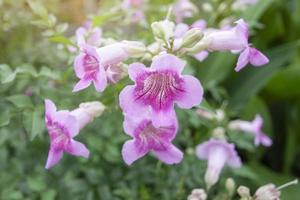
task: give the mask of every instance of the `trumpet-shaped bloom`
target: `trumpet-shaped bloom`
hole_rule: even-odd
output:
[[[209,188],[217,182],[219,178],[219,176],[225,164],[229,165],[228,166],[236,168],[241,166],[241,161],[234,147],[234,144],[227,143],[226,141],[212,139],[208,141],[201,144],[197,146],[196,150],[196,154],[198,158],[204,160],[208,160],[208,166],[205,175],[205,181],[206,183],[208,188]]]
[[[242,120],[235,120],[230,122],[229,124],[229,128],[234,130],[238,130],[254,134],[255,138],[254,144],[257,146],[261,144],[264,146],[268,146],[267,147],[272,145],[272,140],[262,131],[263,123],[263,119],[260,115],[256,115],[255,119],[251,122]]]
[[[46,125],[51,142],[47,162],[45,168],[48,169],[55,165],[59,162],[62,157],[64,152],[77,156],[81,156],[87,158],[89,157],[89,151],[83,143],[78,142],[73,139],[79,132],[80,126],[75,116],[72,116],[69,111],[57,111],[54,103],[50,100],[45,100],[45,119]]]
[[[206,34],[204,40],[207,45],[207,49],[210,51],[230,51],[234,53],[240,53],[240,55],[236,66],[235,71],[239,71],[243,68],[249,63],[257,67],[267,64],[269,61],[269,59],[259,51],[251,46],[248,42],[249,33],[248,32],[248,25],[242,18],[236,22],[236,26],[228,30],[220,30],[212,31]]]
[[[183,157],[183,153],[176,147],[172,144],[172,140],[175,138],[178,126],[176,118],[172,117],[172,123],[167,126],[163,126],[155,127],[152,123],[149,110],[139,114],[139,116],[134,116],[125,114],[124,129],[127,134],[134,138],[126,142],[123,146],[122,150],[122,154],[124,161],[130,166],[133,162],[147,154],[148,152],[152,152],[158,159],[167,164],[176,164],[180,162]]]
[[[195,77],[188,75],[181,75],[185,62],[173,55],[163,54],[154,58],[150,68],[146,68],[142,63],[135,63],[130,65],[128,70],[129,76],[135,83],[135,85],[126,86],[121,92],[119,98],[120,106],[124,113],[128,113],[134,115],[142,113],[150,109],[152,123],[157,127],[166,126],[173,122],[172,118],[176,115],[174,109],[175,102],[180,108],[189,109],[201,103],[203,92],[201,84]]]
[[[83,45],[81,48],[81,53],[75,58],[74,67],[76,75],[80,80],[74,87],[73,92],[76,92],[86,88],[92,83],[93,83],[95,87],[98,92],[102,92],[106,87],[108,82],[114,74],[110,74],[113,72],[116,73],[121,70],[116,70],[116,68],[120,67],[120,63],[128,57],[127,53],[124,50],[119,44],[114,44],[106,46],[97,49],[94,47],[87,45]],[[111,82],[115,82],[112,79]]]

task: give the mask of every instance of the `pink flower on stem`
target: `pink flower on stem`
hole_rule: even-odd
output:
[[[174,116],[172,119],[172,123],[167,126],[154,126],[151,120],[150,113],[146,111],[136,116],[125,114],[124,129],[127,134],[134,138],[126,142],[123,146],[122,150],[122,154],[124,161],[130,166],[133,162],[147,154],[148,152],[152,152],[158,159],[167,164],[176,164],[180,162],[183,157],[183,153],[176,147],[170,142],[175,138],[178,126],[177,120]]]
[[[176,115],[174,109],[174,103],[176,103],[180,108],[189,109],[201,103],[203,92],[201,84],[195,77],[188,75],[181,75],[185,62],[173,55],[167,54],[163,54],[154,58],[150,68],[146,68],[142,63],[135,63],[130,65],[128,70],[129,76],[135,83],[135,85],[126,86],[121,92],[119,98],[120,106],[124,113],[136,115],[145,112],[150,109],[152,122],[155,127],[167,126],[173,123],[173,119]]]
[[[115,68],[120,68],[120,63],[128,57],[127,53],[123,49],[120,44],[113,44],[111,45],[105,46],[98,49],[94,47],[88,45],[84,45],[81,47],[81,51],[79,55],[75,58],[74,67],[76,75],[80,80],[74,87],[73,92],[76,92],[86,88],[92,83],[93,83],[95,87],[98,92],[102,92],[106,88],[108,81],[113,82],[117,81],[113,77],[119,76],[116,74],[120,71]]]
[[[70,115],[69,111],[56,111],[56,107],[51,100],[45,100],[45,120],[49,135],[51,140],[51,144],[46,165],[45,168],[48,169],[55,165],[59,162],[63,155],[64,151],[76,156],[82,156],[88,158],[89,154],[89,150],[81,143],[74,140],[73,139],[79,132],[80,129],[76,119],[74,116]]]
[[[73,139],[76,135],[78,135],[80,130],[89,123],[96,117],[100,115],[104,110],[104,106],[99,102],[89,102],[80,104],[80,107],[72,111],[63,110],[58,112],[55,105],[51,100],[45,99],[45,121],[48,132],[51,142],[47,160],[45,168],[49,169],[58,163],[62,157],[64,152],[68,153],[75,156],[81,156],[85,158],[89,158],[89,151],[85,145]]]
[[[238,130],[254,134],[255,136],[255,140],[254,142],[256,146],[260,145],[261,144],[268,147],[272,145],[272,140],[262,131],[263,123],[263,119],[260,115],[256,115],[255,119],[251,122],[242,120],[235,120],[230,122],[229,124],[229,128],[234,130]]]
[[[251,46],[248,42],[248,27],[247,22],[246,24],[242,18],[236,22],[236,26],[228,30],[222,30],[212,31],[205,36],[204,38],[207,45],[207,49],[210,51],[230,51],[234,53],[240,53],[239,59],[235,68],[235,71],[239,71],[243,68],[249,63],[257,67],[267,64],[269,61],[269,59],[259,51]]]
[[[205,175],[205,180],[208,189],[216,183],[217,183],[220,174],[222,170],[225,165],[226,164],[231,167],[237,168],[241,166],[241,161],[235,149],[234,144],[227,143],[226,141],[212,139],[210,140],[205,142],[197,146],[196,150],[196,154],[198,158],[204,160],[208,160],[208,164],[207,169]]]

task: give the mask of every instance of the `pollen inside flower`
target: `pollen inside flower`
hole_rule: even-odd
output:
[[[95,75],[98,70],[99,66],[99,64],[97,58],[94,57],[90,55],[86,54],[84,58],[84,69],[86,74],[91,75]]]
[[[134,134],[135,134],[137,139],[136,141],[139,148],[142,151],[146,149],[159,150],[166,150],[168,142],[170,139],[170,137],[174,131],[175,127],[173,126],[165,127],[161,127],[157,128],[153,126],[151,121],[149,120],[144,120],[140,125],[135,131]]]
[[[184,94],[183,82],[177,74],[171,71],[164,71],[162,72],[150,72],[146,73],[140,77],[136,82],[137,86],[135,89],[135,100],[139,101],[146,105],[151,105],[153,109],[159,110],[168,108],[172,105],[173,101],[178,99]]]

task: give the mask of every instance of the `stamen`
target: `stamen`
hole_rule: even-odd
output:
[[[294,185],[298,184],[298,179],[296,179],[294,180],[289,182],[282,185],[278,187],[277,186],[277,190],[279,190],[283,189],[292,185]]]

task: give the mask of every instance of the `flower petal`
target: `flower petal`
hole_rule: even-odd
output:
[[[235,71],[238,72],[247,65],[249,61],[250,51],[249,47],[245,49],[240,55],[238,59],[237,66],[236,64]]]
[[[107,79],[104,69],[102,67],[98,70],[100,71],[98,72],[95,80],[93,80],[93,83],[95,87],[97,92],[103,92],[105,89],[107,85]]]
[[[153,152],[158,159],[167,164],[177,164],[181,162],[183,158],[183,153],[176,147],[172,144],[165,150],[159,151],[153,151]]]
[[[122,155],[123,159],[127,165],[130,165],[135,161],[140,158],[144,156],[148,151],[141,151],[137,148],[135,144],[135,140],[130,140],[125,142],[122,148]]]
[[[64,123],[64,125],[68,131],[69,135],[69,137],[73,137],[72,138],[79,134],[79,128],[78,123],[76,117],[73,116],[69,114],[68,115],[63,123]]]
[[[119,103],[121,108],[123,112],[129,114],[129,115],[143,113],[147,111],[147,106],[142,105],[135,101],[133,91],[134,93],[134,87],[136,86],[131,85],[129,86],[127,86],[120,92],[119,97]]]
[[[66,150],[69,153],[75,156],[81,156],[85,158],[88,158],[89,156],[89,151],[83,143],[82,145],[82,143],[71,139],[69,144]]]
[[[153,58],[153,60],[150,68],[152,69],[161,71],[162,70],[173,70],[177,72],[179,74],[181,73],[186,63],[186,62],[175,56],[170,54],[162,54],[164,55],[159,55]]]
[[[189,30],[189,26],[188,25],[183,23],[178,23],[180,24],[177,24],[175,28],[174,35],[175,38],[179,38],[183,37],[185,33]]]
[[[74,63],[74,67],[75,73],[78,78],[83,78],[84,74],[85,74],[84,69],[84,60],[85,54],[81,53],[77,56],[76,57]]]
[[[209,53],[208,51],[202,51],[192,56],[194,57],[194,58],[201,62],[203,61],[208,57]]]
[[[261,144],[266,147],[268,147],[272,145],[272,139],[265,134],[263,133],[258,133],[260,134],[256,134],[255,138],[255,142],[254,142],[257,147],[259,144]]]
[[[192,76],[188,75],[184,75],[182,78],[184,81],[184,91],[185,89],[184,95],[180,99],[176,100],[176,104],[181,108],[185,109],[189,109],[193,107],[194,106],[199,105],[202,100],[203,96],[203,89],[199,81],[199,80]]]
[[[128,73],[131,80],[135,81],[138,76],[145,72],[146,72],[147,69],[144,64],[140,63],[134,63],[130,65],[129,65],[128,69]]]
[[[73,92],[77,92],[86,88],[91,84],[91,80],[81,79],[74,87],[72,91]]]
[[[174,120],[176,120],[176,114],[174,108],[174,106],[171,106],[169,109],[165,110],[153,110],[151,116],[152,123],[154,127],[165,127],[170,126],[174,124]]]
[[[56,111],[56,107],[54,103],[49,99],[45,99],[45,115],[52,116]]]
[[[266,56],[256,49],[251,47],[250,50],[250,54],[249,58],[250,62],[252,65],[257,67],[260,66],[267,64],[269,61],[269,60]]]
[[[61,150],[56,150],[50,149],[49,151],[47,160],[45,168],[48,169],[49,169],[58,163],[61,159],[63,155],[63,151]]]

